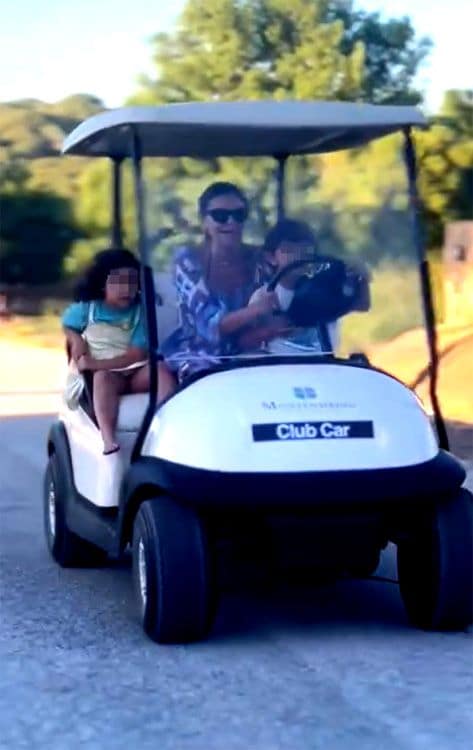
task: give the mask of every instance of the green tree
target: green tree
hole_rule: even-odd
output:
[[[8,194],[15,193],[24,188],[29,179],[30,175],[28,168],[23,160],[7,158],[0,165],[0,194]]]
[[[420,95],[412,86],[419,65],[428,53],[430,43],[426,38],[418,39],[408,18],[383,21],[378,14],[355,10],[351,0],[293,0],[290,4],[285,0],[188,0],[175,32],[156,34],[153,43],[157,75],[155,79],[143,78],[140,92],[132,100],[143,103],[196,100],[217,98],[234,100],[242,98],[362,99],[377,102],[393,102],[420,101]]]
[[[409,17],[382,19],[379,13],[374,13],[355,8],[352,0],[328,0],[325,5],[325,17],[326,21],[338,19],[343,23],[342,49],[348,53],[359,43],[364,47],[364,68],[360,94],[362,99],[373,103],[394,104],[415,104],[421,102],[422,96],[414,85],[416,73],[431,49],[432,43],[428,37],[418,37]]]
[[[84,118],[104,108],[102,102],[93,96],[79,94],[53,104],[32,99],[0,104],[0,280],[5,283],[39,283],[59,281],[63,273],[65,257],[69,254],[71,243],[80,236],[72,207],[72,203],[77,192],[80,175],[90,162],[76,158],[60,158],[59,153],[65,136]]]
[[[430,247],[441,247],[444,226],[447,221],[472,218],[473,206],[473,90],[453,90],[446,93],[439,116],[430,130],[417,136],[420,171],[420,185],[428,227],[428,243]]]
[[[156,35],[153,41],[153,57],[156,67],[156,77],[142,80],[140,89],[132,101],[143,104],[196,100],[283,99],[367,100],[377,102],[396,102],[418,101],[421,95],[413,88],[414,76],[430,45],[425,39],[418,40],[409,19],[380,20],[379,15],[356,10],[350,0],[232,0],[188,0],[175,31]],[[179,201],[188,222],[195,216],[195,198],[207,180],[219,177],[236,181],[248,191],[251,202],[258,209],[254,219],[254,234],[261,234],[273,219],[274,196],[270,172],[275,166],[268,160],[220,159],[201,174],[189,161],[181,160],[178,171],[170,172],[166,166],[161,168],[161,178],[166,181],[168,192]],[[292,169],[292,177],[302,198],[315,194],[321,160],[301,159]],[[333,221],[326,213],[324,220],[327,226],[333,227]],[[372,203],[376,203],[376,191],[372,188]]]
[[[362,44],[355,43],[351,52],[341,50],[344,28],[341,20],[324,22],[324,4],[313,0],[294,0],[289,4],[284,0],[188,0],[175,32],[155,36],[153,58],[157,68],[157,79],[143,79],[141,90],[133,100],[145,103],[217,99],[229,100],[271,98],[347,98],[357,96],[361,85],[364,58]]]
[[[3,283],[11,284],[22,283],[31,285],[56,282],[61,279],[64,259],[75,236],[69,201],[52,194],[20,190],[0,194],[0,202],[2,217],[0,224],[0,277]]]

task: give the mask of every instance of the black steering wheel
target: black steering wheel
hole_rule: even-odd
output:
[[[343,261],[327,255],[319,255],[301,260],[294,261],[276,273],[267,286],[268,291],[274,291],[278,283],[288,274],[298,268],[305,266],[313,266],[312,273],[301,276],[296,282],[293,299],[286,313],[291,321],[296,326],[307,327],[332,321],[344,315],[353,309],[360,292],[361,279],[349,273],[346,265]]]

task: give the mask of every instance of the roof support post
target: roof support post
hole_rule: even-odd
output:
[[[122,166],[123,160],[115,157],[112,162],[112,225],[111,238],[112,246],[116,248],[123,248],[122,213]]]
[[[141,285],[142,303],[146,317],[148,341],[150,377],[149,399],[147,409],[134,446],[132,456],[132,461],[136,460],[139,456],[150,425],[156,411],[158,390],[158,338],[155,291],[147,234],[145,216],[145,202],[146,198],[142,174],[142,159],[140,138],[136,130],[132,128],[132,157],[136,214],[138,237],[138,248],[141,264]]]
[[[438,354],[435,315],[428,263],[425,250],[425,243],[420,213],[421,209],[417,183],[417,167],[415,150],[412,138],[411,128],[404,128],[404,158],[407,174],[410,215],[419,270],[424,315],[429,353],[429,379],[430,395],[440,447],[448,451],[449,447],[448,436],[437,395],[438,367]]]
[[[285,198],[285,189],[286,167],[288,156],[286,155],[275,156],[277,163],[277,169],[276,173],[277,187],[277,220],[280,221],[284,219],[286,211]]]

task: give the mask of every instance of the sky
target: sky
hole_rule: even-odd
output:
[[[71,3],[64,0],[0,0],[0,102],[27,97],[55,101],[74,93],[90,93],[102,99],[108,107],[120,106],[136,89],[139,74],[153,74],[151,38],[156,32],[170,30],[184,4],[184,0],[77,0]],[[473,84],[473,67],[471,63],[473,4],[470,0],[359,0],[357,5],[371,11],[378,11],[385,16],[410,16],[419,35],[430,35],[435,44],[430,59],[419,74],[418,84],[426,94],[427,109],[434,112],[441,103],[443,92],[449,88],[471,88]]]

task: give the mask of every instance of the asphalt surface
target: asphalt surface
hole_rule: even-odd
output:
[[[431,634],[414,630],[407,624],[396,584],[373,581],[346,582],[314,589],[259,590],[249,585],[224,596],[215,628],[209,641],[191,646],[161,647],[146,639],[136,619],[128,562],[98,570],[60,570],[48,556],[43,539],[41,512],[41,484],[45,458],[45,434],[51,417],[0,417],[0,750],[32,749],[62,750],[80,748],[162,750],[394,750],[467,750],[473,738],[473,640],[471,631],[454,634]],[[396,577],[392,550],[386,550],[379,572],[385,576]]]

